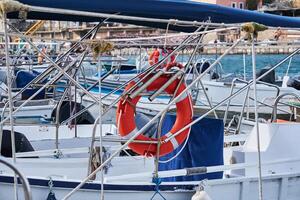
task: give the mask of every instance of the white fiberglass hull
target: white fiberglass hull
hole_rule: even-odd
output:
[[[223,82],[209,81],[203,80],[203,84],[207,94],[212,105],[216,105],[231,95],[231,83],[227,84]],[[259,109],[259,112],[264,113],[271,113],[273,109],[274,102],[277,94],[277,90],[276,88],[260,84],[257,84],[257,97]],[[245,90],[230,100],[230,105],[232,108],[236,108],[240,109],[244,103],[245,96],[247,90]],[[197,97],[198,106],[203,104],[208,105],[208,102],[202,90],[201,89]],[[280,87],[279,86],[280,92],[279,94],[290,93],[294,93],[300,95],[300,92],[294,88],[288,87],[284,88]],[[251,113],[253,110],[254,104],[254,100],[247,100],[246,106],[245,110],[250,109]],[[246,85],[243,83],[236,83],[232,93],[235,93]],[[249,97],[253,99],[253,88],[252,86],[249,92]],[[280,108],[288,111],[290,109],[286,106],[282,106],[281,104]],[[226,103],[219,109],[225,110],[227,103]],[[286,101],[293,100],[287,96]],[[270,107],[262,104],[262,103],[270,105]],[[280,111],[277,112],[280,113]]]
[[[231,179],[225,179],[205,181],[205,191],[212,200],[255,200],[259,199],[258,186],[258,178],[233,178]],[[262,178],[264,199],[293,200],[298,200],[300,195],[300,174],[288,174],[284,175],[275,175]],[[120,200],[118,199],[129,200],[135,199],[142,200],[149,200],[155,192],[155,185],[152,183],[146,183],[140,182],[132,183],[125,182],[121,183],[104,184],[104,196],[106,200]],[[191,200],[191,198],[195,193],[194,189],[200,182],[195,182],[175,183],[163,183],[160,187],[162,195],[168,200]],[[98,182],[90,182],[92,183],[85,184],[82,189],[76,192],[70,199],[74,200],[91,199],[89,200],[99,199],[101,184]],[[49,179],[45,178],[30,178],[29,180],[32,189],[33,199],[34,200],[46,199],[49,192],[49,187],[48,185]],[[57,199],[61,199],[75,187],[79,184],[79,181],[73,180],[57,180],[53,182],[54,186],[53,191]],[[0,176],[0,199],[13,200],[13,177],[11,176]],[[19,199],[23,199],[21,185],[19,188]],[[157,196],[153,199],[161,199],[161,197]]]

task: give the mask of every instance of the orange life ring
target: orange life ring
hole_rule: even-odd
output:
[[[166,70],[168,70],[172,68],[173,67],[177,67],[181,69],[185,67],[180,63],[175,62],[171,62],[169,63],[165,66]]]
[[[157,49],[153,51],[150,55],[148,61],[151,66],[157,63],[170,53],[173,51],[169,50],[168,51],[163,53],[162,51],[164,50],[162,50]],[[164,68],[167,64],[175,62],[175,55],[173,55],[169,57],[162,65]]]
[[[160,53],[157,49],[153,51],[150,55],[148,60],[150,65],[152,66],[152,65],[156,64],[159,60]]]
[[[160,138],[161,144],[159,152],[159,156],[165,155],[171,152],[184,142],[190,132],[190,128],[186,129],[176,136],[170,140],[166,142],[165,139],[175,133],[188,124],[192,121],[193,115],[193,110],[191,98],[190,94],[186,93],[176,103],[176,120],[171,130],[166,134]],[[130,97],[125,97],[119,101],[116,115],[117,117],[117,124],[119,133],[123,139],[127,139],[131,138],[138,130],[135,121],[135,107],[141,97],[142,96],[138,96],[130,100]],[[150,156],[156,155],[157,151],[157,144],[141,143],[130,143],[129,146],[133,151],[141,155]],[[163,85],[170,79],[169,75],[163,75],[157,79],[150,84],[146,89],[148,91],[155,91]],[[169,94],[173,94],[176,89],[178,84],[180,83],[178,90],[175,96],[178,96],[186,87],[185,83],[181,82],[177,79],[165,89],[165,92]],[[140,133],[134,140],[149,141],[157,141],[158,139],[150,138]],[[130,90],[136,83],[135,81],[131,81],[124,90],[126,91]],[[151,76],[148,76],[142,81],[145,82],[151,78]],[[141,79],[143,76],[142,74],[139,78]]]

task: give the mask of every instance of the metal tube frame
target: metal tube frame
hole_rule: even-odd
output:
[[[48,69],[39,75],[31,81],[24,87],[13,97],[14,99],[19,95],[25,91],[25,90],[29,88],[32,83],[34,83],[38,82],[43,79],[54,70],[54,68],[51,64]],[[58,65],[60,63],[62,59],[70,53],[76,48],[77,48],[81,41],[85,40],[94,30],[98,28],[99,24],[93,28],[87,33],[78,41],[60,57],[55,61]],[[24,36],[21,32],[20,36],[21,36],[25,37]]]
[[[165,140],[165,143],[174,137],[175,137],[181,132],[185,130],[201,120],[202,119],[207,116],[212,112],[217,109],[224,104],[229,100],[234,98],[248,88],[252,86],[253,82],[251,82],[248,84],[241,88],[230,96],[226,98],[222,101],[220,102],[211,109],[201,116],[192,122],[181,129],[170,137]],[[282,60],[267,71],[265,73],[255,79],[258,81],[264,77],[272,71],[278,67],[287,60],[295,55],[299,52],[300,52],[300,48],[299,48],[283,59]]]
[[[276,122],[277,118],[277,107],[279,102],[283,97],[288,96],[294,96],[299,102],[300,100],[300,96],[297,95],[293,93],[285,93],[281,95],[276,98],[274,103],[273,112],[273,116],[271,120],[271,122]]]
[[[60,148],[59,147],[58,136],[59,138],[59,123],[60,119],[59,116],[61,107],[64,100],[67,94],[70,89],[71,88],[66,88],[66,89],[63,94],[60,100],[57,105],[56,110],[56,116],[55,120],[56,128],[56,142],[55,140],[56,149]],[[75,78],[75,74],[76,75],[79,68],[81,68],[81,65],[84,59],[87,54],[87,50],[86,49],[82,56],[79,62],[75,72],[74,73],[72,77]],[[93,39],[95,38],[98,31],[102,23],[98,23],[98,24],[95,29],[93,29],[94,31],[91,36],[92,40]],[[77,102],[75,100],[75,108]]]
[[[129,143],[130,143],[147,128],[149,127],[152,122],[160,117],[165,111],[169,109],[172,104],[174,103],[186,92],[200,79],[212,68],[216,65],[219,60],[220,60],[232,50],[240,41],[244,39],[244,37],[242,37],[238,40],[219,57],[218,58],[215,62],[198,77],[189,85],[187,86],[185,90],[184,90],[167,105],[165,109],[161,111],[153,118],[142,128],[136,133],[124,144],[116,151],[105,161],[92,173],[88,176],[78,185],[63,198],[63,200],[65,200],[69,198],[72,194],[78,190],[93,176],[99,171],[109,162],[116,156],[118,155],[120,151],[127,147]]]
[[[242,119],[242,117],[244,113],[245,106],[248,98],[251,99],[249,96],[250,86],[247,90],[245,97],[245,99],[242,105],[242,109],[240,114],[239,121],[236,131],[237,132],[239,131],[240,123]],[[232,95],[234,87],[235,87],[235,82],[239,81],[240,82],[247,84],[251,83],[249,82],[238,78],[234,78],[231,84],[230,96]],[[270,87],[274,87],[277,90],[276,97],[280,94],[280,88],[276,85],[268,83],[262,81],[258,81],[256,82]],[[231,102],[230,99],[227,103],[225,112],[223,121],[225,126],[226,123],[229,110],[230,102]],[[264,103],[257,100],[257,102],[263,105],[268,106],[268,105]],[[228,126],[227,128],[229,128]]]
[[[22,37],[35,49],[45,57],[48,61],[52,63],[52,65],[66,77],[69,81],[80,89],[95,101],[98,103],[99,103],[99,99],[97,98],[92,94],[88,91],[82,86],[74,79],[67,73],[58,65],[46,54],[39,49],[36,45],[24,36]],[[15,31],[20,33],[14,26],[10,25]]]
[[[193,36],[188,36],[190,37],[185,38],[182,43],[177,47],[169,54],[157,63],[153,65],[144,71],[142,74],[146,75],[145,76],[137,81],[136,82],[131,89],[125,92],[115,100],[103,111],[103,115],[107,113],[108,111],[109,110],[119,102],[119,100],[128,94],[136,88],[141,82],[164,62],[168,59],[178,51],[183,48],[186,43],[193,41],[198,38],[191,39],[192,37]],[[97,103],[95,102],[92,103],[84,109],[75,114],[74,115],[63,122],[61,123],[64,124],[82,114],[92,107]],[[103,95],[102,99],[108,98],[107,97],[119,90],[123,88],[129,83],[133,80],[134,80],[138,77],[133,77],[133,78],[127,81],[123,84],[115,89],[104,96]],[[199,27],[196,31],[196,32],[200,30],[203,27]]]
[[[58,80],[61,76],[62,72],[59,73],[45,84],[37,91],[25,101],[17,108],[14,110],[13,114],[15,114],[17,112],[31,100],[39,93],[49,85]],[[69,64],[65,70],[64,68],[64,72],[67,71],[73,66],[77,59],[75,59],[70,65]],[[10,119],[9,115],[8,117],[4,118],[6,119],[1,120],[0,125],[5,123],[8,119]]]

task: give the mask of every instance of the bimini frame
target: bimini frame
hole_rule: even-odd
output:
[[[93,172],[86,177],[81,183],[63,198],[67,199],[82,186],[93,176],[98,172],[116,156],[117,156],[119,152],[128,146],[135,138],[149,127],[153,121],[160,117],[185,93],[193,86],[199,82],[203,76],[207,73],[226,55],[242,41],[244,38],[243,36],[230,47],[207,69],[194,80],[192,82],[181,94],[171,100],[169,104],[132,137],[106,160]],[[202,22],[194,22],[175,20],[169,20],[145,18],[139,17],[123,16],[108,14],[103,14],[59,9],[55,9],[32,6],[27,6],[28,11],[35,11],[58,14],[66,14],[84,16],[90,16],[102,18],[121,19],[141,21],[162,22],[178,25],[188,25],[201,26],[201,25],[213,27],[215,26],[224,27],[224,24],[218,24]],[[46,54],[42,52],[24,35],[23,38],[34,48],[39,52],[44,55],[47,60],[51,63],[53,68],[49,68],[45,73],[32,82],[45,78],[45,75],[53,70],[57,70],[57,74],[54,79],[50,80],[47,84],[52,83],[64,76],[74,85],[84,93],[90,97],[96,102],[101,105],[101,97],[97,98],[75,80],[67,71],[70,68],[63,69],[55,62],[50,59]],[[253,86],[256,92],[256,83],[257,82],[279,66],[284,62],[298,53],[300,49],[298,49],[285,58],[262,75],[256,78],[253,72],[253,81],[249,83],[239,90],[215,106],[209,111],[186,126],[172,136],[164,140],[167,141],[199,121],[218,108],[248,88]],[[20,108],[20,107],[13,111],[13,99],[11,95],[9,99],[10,116],[4,119],[0,123],[1,125],[10,119],[11,130],[13,135],[13,116]],[[261,177],[261,167],[260,156],[259,139],[258,142],[258,151],[259,191],[259,198],[263,200]],[[253,39],[251,47],[253,66],[254,73],[256,68],[255,61],[255,43]],[[144,73],[151,74],[167,58],[165,58],[155,65],[146,70]],[[17,29],[7,22],[6,17],[6,13],[5,12],[3,20],[5,25],[9,25],[11,29],[22,35]],[[182,44],[196,40],[190,37],[195,34],[193,32]],[[7,74],[10,78],[10,65],[7,58]],[[8,49],[8,40],[6,40],[6,57],[9,58]],[[257,105],[255,105],[255,118],[257,123]],[[254,91],[254,101],[257,101],[256,93]],[[5,28],[5,35],[7,39],[8,34],[7,30]],[[196,35],[205,34],[200,32],[199,31]],[[31,98],[25,103],[21,105],[22,108]],[[45,88],[46,86],[41,88],[38,92]],[[66,55],[72,51],[70,49]],[[72,63],[73,66],[76,63]],[[229,27],[230,25],[225,25]],[[28,84],[27,89],[30,84]],[[100,122],[101,127],[101,119]]]

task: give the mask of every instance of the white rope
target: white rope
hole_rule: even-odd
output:
[[[256,130],[257,142],[258,168],[258,180],[259,200],[263,200],[263,195],[262,176],[262,166],[261,157],[260,138],[260,133],[258,119],[258,114],[257,95],[257,89],[256,70],[256,57],[254,40],[254,33],[252,36],[253,39],[251,47],[252,57],[252,68],[253,78],[252,76],[253,82],[253,92],[254,102],[255,120],[255,126]]]
[[[165,35],[164,44],[164,49],[166,49],[167,41],[168,37],[166,36],[168,36],[169,26],[170,25],[168,22]]]
[[[167,160],[160,160],[157,162],[162,163],[166,163],[170,162],[179,156],[183,150],[185,148],[190,137],[191,128],[193,127],[190,127],[187,137],[185,140],[183,145],[181,149],[172,157]],[[191,98],[188,97],[191,105],[193,105],[192,102]],[[186,74],[190,74],[192,69],[193,68],[190,68],[188,73]],[[193,111],[193,107],[191,110],[192,112],[192,116],[194,115]],[[186,85],[186,80],[185,83]],[[166,138],[167,139],[170,137]]]

